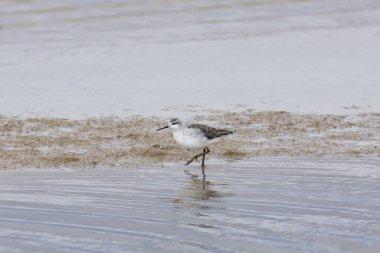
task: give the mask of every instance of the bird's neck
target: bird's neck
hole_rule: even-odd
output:
[[[178,132],[183,130],[183,127],[177,127],[179,128],[173,129],[173,132]]]

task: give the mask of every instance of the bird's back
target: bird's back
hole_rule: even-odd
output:
[[[208,126],[201,124],[192,124],[187,126],[187,128],[190,128],[199,129],[204,135],[208,140],[212,140],[212,139],[227,135],[231,134],[234,132],[227,130],[223,129],[219,129]]]

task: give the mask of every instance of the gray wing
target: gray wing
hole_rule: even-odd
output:
[[[232,134],[234,132],[227,130],[221,129],[217,129],[212,127],[200,124],[192,124],[187,126],[189,128],[196,128],[200,129],[207,139],[211,140],[212,139],[226,135]]]

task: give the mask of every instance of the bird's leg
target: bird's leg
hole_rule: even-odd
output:
[[[204,150],[203,148],[203,153],[202,162],[201,166],[204,167],[205,166],[204,163],[206,154],[210,152],[210,151],[206,146]]]
[[[203,170],[204,164],[205,156],[206,152],[206,149],[203,149],[202,163],[201,164]]]
[[[195,155],[192,159],[188,161],[185,165],[189,165],[191,163],[196,159],[199,157],[204,155],[210,152],[210,150],[206,147],[203,151],[202,153]]]
[[[197,157],[195,157],[195,161],[197,162]],[[186,149],[189,151],[190,151],[190,149]]]
[[[184,165],[189,165],[191,163],[200,156],[201,156],[205,153],[200,153],[202,154],[199,154],[195,156]]]

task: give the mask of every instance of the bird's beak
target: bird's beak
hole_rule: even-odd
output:
[[[157,131],[162,130],[168,128],[169,128],[169,126],[165,126],[165,127],[160,128],[155,131]]]

